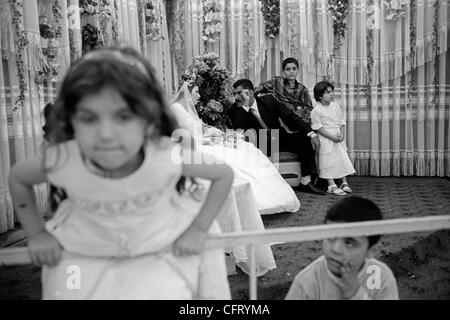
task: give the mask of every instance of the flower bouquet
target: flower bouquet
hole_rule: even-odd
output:
[[[160,15],[158,8],[154,5],[152,1],[145,4],[145,20],[146,36],[153,41],[157,41],[165,38],[162,34],[162,27],[161,29],[162,22],[162,18]]]
[[[384,0],[385,11],[385,20],[395,20],[401,18],[405,16],[407,11],[407,6],[409,2],[406,0]]]
[[[263,15],[264,19],[265,33],[266,37],[273,39],[279,35],[280,27],[280,0],[259,0],[262,2],[261,11]]]
[[[222,30],[221,14],[218,5],[215,1],[209,0],[202,0],[203,12],[203,31],[202,40],[207,44],[213,44],[220,39],[221,30]]]
[[[222,130],[232,126],[228,117],[228,110],[231,105],[231,73],[220,65],[218,56],[214,53],[209,53],[204,55],[196,57],[193,64],[187,69],[188,73],[195,76],[195,84],[199,86],[200,101],[196,107],[199,114],[204,123],[211,125]]]

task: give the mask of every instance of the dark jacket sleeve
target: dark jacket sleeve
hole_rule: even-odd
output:
[[[308,108],[313,109],[312,101],[308,91],[306,87],[303,87],[303,89],[301,93],[301,102],[308,107]]]
[[[279,102],[277,99],[273,98],[273,102],[272,103],[277,114],[279,118],[281,118],[286,125],[292,130],[297,130],[306,135],[312,131],[311,126],[305,122],[301,119],[299,117],[292,109]]]
[[[228,115],[230,119],[233,129],[247,129],[246,127],[248,119],[248,112],[246,112],[243,108],[239,107],[237,107],[235,103],[230,108]]]

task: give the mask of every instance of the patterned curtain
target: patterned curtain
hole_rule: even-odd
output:
[[[161,80],[162,85],[170,97],[177,89],[178,85],[178,78],[176,65],[172,61],[172,55],[169,40],[168,21],[166,15],[166,3],[161,0],[138,0],[139,31],[141,44],[141,51],[150,62],[156,72],[157,78]]]
[[[119,41],[122,46],[129,46],[139,51],[141,50],[140,43],[140,39],[138,19],[137,0],[117,0],[119,3],[117,7],[120,34]]]
[[[42,127],[44,122],[42,111],[45,105],[55,99],[57,82],[62,77],[72,61],[81,56],[83,52],[99,46],[131,46],[140,51],[140,38],[138,22],[137,0],[109,0],[98,2],[99,8],[96,14],[84,14],[79,10],[92,9],[85,5],[80,7],[85,1],[73,0],[0,0],[0,52],[1,56],[0,71],[0,234],[14,228],[15,220],[7,181],[12,166],[16,163],[32,156],[42,150]],[[35,188],[38,206],[43,215],[46,211],[47,193],[47,186],[43,184]],[[86,45],[86,33],[83,41],[83,29],[89,23],[93,27],[90,40],[94,39],[93,35],[98,34],[98,42],[92,46]]]
[[[219,55],[221,65],[231,71],[234,78],[247,77],[258,83],[273,70],[265,71],[266,48],[269,44],[265,37],[263,19],[261,13],[261,4],[259,0],[228,0],[222,1],[200,0],[186,1],[176,0],[174,6],[174,14],[172,42],[174,57],[178,70],[184,71],[193,61],[195,57],[205,53],[213,52]],[[209,3],[215,3],[220,22],[218,33],[214,42],[205,41],[204,34],[206,28],[204,6]]]
[[[11,199],[7,185],[7,181],[11,166],[15,163],[34,155],[42,149],[42,120],[41,112],[46,103],[52,101],[55,96],[55,80],[51,79],[53,71],[60,73],[64,72],[70,62],[69,58],[70,52],[67,19],[62,19],[58,22],[58,15],[67,16],[67,4],[65,0],[45,1],[26,1],[13,3],[12,1],[2,0],[0,4],[1,24],[0,44],[1,48],[0,81],[0,226],[0,233],[14,227],[15,219],[13,213]],[[43,214],[46,208],[47,190],[46,185],[41,185],[35,188],[39,208]],[[39,30],[57,24],[62,32],[52,38],[42,38]]]
[[[320,0],[280,0],[280,37],[268,41],[264,36],[260,1],[227,0],[223,1],[195,1],[177,1],[175,8],[179,19],[175,22],[174,30],[183,31],[184,39],[175,39],[173,45],[177,65],[182,71],[190,64],[195,56],[207,52],[217,52],[223,65],[233,72],[234,77],[246,76],[256,84],[281,73],[281,60],[292,55],[300,61],[299,81],[309,88],[311,95],[314,84],[323,79],[330,79],[335,85],[335,98],[347,116],[347,144],[358,175],[389,176],[450,176],[450,140],[449,117],[450,91],[448,39],[450,1],[424,0],[399,1],[365,0],[340,1],[349,3],[347,19],[348,28],[340,46],[336,47],[333,29],[333,17],[328,4],[338,1]],[[202,9],[205,2],[214,2],[220,7],[222,26],[220,40],[206,47],[202,40],[204,13]]]

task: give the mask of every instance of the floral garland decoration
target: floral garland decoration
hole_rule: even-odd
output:
[[[374,56],[373,49],[375,21],[375,6],[373,0],[369,0],[367,4],[367,36],[366,40],[367,58],[367,72],[366,87],[367,107],[371,109],[371,88],[373,80],[373,76]]]
[[[414,81],[412,75],[412,71],[415,67],[416,53],[417,28],[416,23],[416,0],[411,0],[410,5],[410,53],[408,58],[410,65],[410,71],[408,75],[407,103],[407,107],[410,108],[412,104],[412,92],[416,89]]]
[[[108,0],[101,0],[100,4],[99,5],[99,27],[103,45],[107,45],[108,46],[112,45],[114,40],[112,35],[108,30],[109,25],[111,25],[111,30],[112,32],[113,18],[113,9],[111,5]]]
[[[57,62],[58,58],[58,54],[59,40],[62,36],[62,29],[61,22],[62,18],[61,9],[62,9],[57,0],[55,0],[52,6],[53,22],[51,25],[44,20],[39,26],[40,28],[41,41],[44,40],[44,44],[48,45],[44,48],[42,48],[43,64],[40,70],[38,70],[35,76],[35,80],[36,84],[41,84],[45,81],[49,81],[53,83],[58,80],[58,71],[59,63]]]
[[[146,8],[145,10],[146,5],[141,2],[144,0],[137,0],[137,4],[138,22],[138,28],[140,44],[140,48],[141,52],[145,52],[146,45],[146,41],[145,20],[145,14]]]
[[[231,73],[225,68],[220,66],[218,54],[212,53],[208,53],[203,55],[196,57],[192,65],[188,67],[187,72],[193,78],[195,78],[195,83],[199,86],[200,100],[199,105],[196,106],[200,116],[205,123],[224,130],[230,123],[227,115],[227,111],[232,104],[227,93],[231,84]]]
[[[185,3],[181,1],[176,1],[175,18],[174,23],[173,40],[171,45],[173,46],[174,56],[175,60],[178,70],[185,70],[184,51],[185,46],[184,33],[185,10],[184,9]]]
[[[295,10],[294,10],[295,2],[291,2],[292,10],[291,21],[291,26],[290,31],[292,35],[291,39],[292,39],[294,57],[299,57],[301,53],[300,48],[300,36],[298,30],[297,30],[299,18],[300,18],[298,13],[298,16],[293,14],[297,11]],[[295,9],[299,9],[298,7]],[[319,32],[318,29],[317,32]]]
[[[279,34],[280,30],[280,0],[260,0],[262,4],[261,9],[262,14],[264,19],[265,33],[266,37],[268,37],[272,39],[276,38]]]
[[[119,30],[117,13],[118,11],[118,0],[113,0],[114,11],[113,13],[114,15],[112,21],[112,40],[113,46],[118,46],[119,44]]]
[[[434,55],[434,76],[433,83],[434,91],[432,104],[433,102],[437,108],[438,102],[438,98],[440,93],[439,86],[439,68],[440,64],[439,57],[440,52],[439,41],[439,13],[440,7],[439,0],[436,0],[433,6],[434,6],[435,10],[433,26],[433,42],[432,46]]]
[[[62,16],[61,9],[62,9],[58,2],[58,0],[55,0],[53,5],[52,8],[53,17],[55,22],[55,37],[57,38],[61,38],[62,36],[62,27],[60,21],[61,23]]]
[[[203,12],[203,24],[202,39],[204,43],[206,49],[210,44],[214,44],[220,37],[222,25],[221,20],[219,7],[214,0],[202,0]],[[245,0],[243,4],[248,4]]]
[[[244,1],[243,6],[243,32],[245,41],[244,46],[244,51],[243,49],[245,59],[243,63],[240,67],[238,73],[239,77],[246,78],[250,78],[250,72],[254,62],[254,50],[252,50],[252,45],[251,43],[253,39],[251,35],[250,27],[250,23],[252,19],[249,10],[247,1]]]
[[[28,41],[25,32],[22,27],[22,14],[23,4],[22,0],[10,0],[11,11],[12,15],[12,24],[14,25],[15,33],[15,43],[16,45],[15,56],[17,71],[17,75],[19,83],[19,96],[15,104],[16,105],[13,109],[13,111],[17,111],[18,109],[17,105],[22,106],[26,100],[25,96],[25,92],[27,89],[27,83],[25,79],[24,52],[24,48],[28,45]]]
[[[334,52],[337,52],[342,45],[348,28],[347,17],[349,12],[350,0],[328,0],[328,9],[331,13],[331,15],[333,22],[334,44]]]
[[[385,15],[384,19],[387,20],[396,20],[405,16],[406,14],[407,5],[409,1],[407,0],[384,0],[383,3],[384,1],[385,10],[384,8]]]
[[[67,9],[68,27],[69,35],[70,57],[71,62],[75,61],[81,54],[81,49],[78,44],[82,44],[77,40],[81,40],[81,33],[79,32],[80,26],[80,9],[78,5],[70,5]]]
[[[320,29],[318,25],[318,16],[317,11],[318,13],[318,7],[317,0],[313,0],[312,11],[312,17],[314,33],[314,49],[313,47],[314,53],[314,60],[316,69],[320,62],[320,59],[319,54],[321,37],[320,33]]]
[[[82,27],[82,55],[98,47],[103,45],[99,29],[95,26],[89,23],[88,23]],[[98,3],[94,0],[80,0],[80,14],[83,16],[94,16],[99,14],[99,8]]]
[[[164,90],[167,92],[166,81],[166,59],[165,50],[161,50],[162,60],[162,82]],[[158,3],[159,7],[160,26],[161,34],[161,40],[164,40],[165,38],[163,35],[163,17],[162,13],[161,2]]]
[[[163,28],[163,18],[161,14],[161,5],[159,2],[159,8],[157,8],[153,2],[151,0],[145,4],[145,26],[146,34],[147,38],[153,41],[158,41],[164,38],[162,30]]]

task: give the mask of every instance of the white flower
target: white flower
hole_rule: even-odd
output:
[[[112,11],[111,7],[107,6],[108,7],[104,7],[104,13],[108,15],[112,15]]]
[[[392,0],[391,3],[391,8],[394,10],[399,10],[400,8],[400,4],[398,0]]]
[[[89,14],[91,14],[95,13],[95,7],[92,5],[88,4],[86,7],[85,11]]]
[[[51,40],[50,38],[48,45],[50,48],[54,48],[58,47],[59,43],[59,41],[53,38]]]

